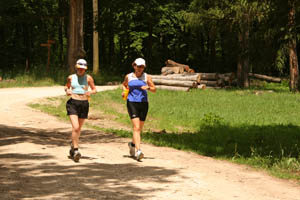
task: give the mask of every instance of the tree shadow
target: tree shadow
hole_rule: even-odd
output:
[[[35,144],[45,145],[49,144],[59,146],[65,145],[69,145],[70,141],[71,127],[69,129],[61,128],[52,128],[48,130],[43,129],[43,130],[35,128],[27,127],[22,128],[2,125],[0,123],[0,146],[19,143],[28,142]],[[102,142],[110,143],[108,142],[117,142],[120,137],[110,133],[106,133],[89,129],[87,130],[83,129],[81,133],[80,140],[83,142],[95,143]]]
[[[170,133],[166,134],[148,133],[144,134],[143,137],[154,142],[154,144],[174,147],[180,149],[191,150],[207,156],[219,156],[226,157],[241,156],[245,157],[256,156],[269,156],[275,159],[280,159],[283,157],[291,157],[300,158],[300,127],[292,125],[264,125],[260,126],[256,125],[242,125],[238,127],[234,127],[229,125],[215,124],[210,126],[202,126],[200,130],[195,133]]]
[[[137,162],[121,164],[110,164],[94,162],[92,158],[85,158],[91,160],[89,164],[75,163],[60,163],[53,161],[54,157],[50,155],[41,153],[28,154],[22,153],[22,149],[16,149],[17,152],[5,152],[5,147],[7,146],[25,142],[35,144],[61,146],[66,144],[66,139],[70,137],[68,132],[59,132],[59,129],[46,131],[29,128],[22,128],[0,125],[0,160],[2,161],[0,165],[0,176],[1,186],[0,184],[1,199],[14,199],[31,198],[40,199],[44,198],[49,199],[139,199],[147,197],[152,197],[152,193],[163,190],[163,187],[154,183],[167,184],[171,184],[168,178],[178,174],[177,170],[168,169],[154,166],[140,166]],[[93,140],[93,142],[97,142],[106,140],[106,135],[96,136],[91,132],[86,131],[87,136],[86,140]],[[139,187],[139,184],[148,183],[152,183],[148,188]],[[107,140],[113,140],[114,136],[110,133]]]

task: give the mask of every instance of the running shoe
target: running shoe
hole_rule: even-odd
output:
[[[141,150],[138,150],[136,153],[136,158],[138,161],[142,161],[140,160],[144,158],[144,155]]]
[[[71,148],[69,151],[69,154],[72,159],[74,156],[74,149]]]
[[[74,153],[73,159],[76,163],[77,162],[80,160],[81,156],[80,152],[77,150],[75,150]]]
[[[129,151],[130,156],[134,157],[135,155],[135,148],[132,144],[132,142],[130,142],[128,143]]]
[[[69,154],[72,159],[74,156],[74,148],[72,142],[70,143],[70,147]]]

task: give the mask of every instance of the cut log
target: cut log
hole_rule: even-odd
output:
[[[218,77],[218,73],[200,73],[201,77],[201,80],[216,80],[220,77]]]
[[[281,79],[279,78],[265,75],[250,73],[249,72],[249,77],[254,78],[261,80],[263,80],[269,82],[281,83]]]
[[[161,89],[169,90],[182,91],[188,91],[191,89],[188,87],[182,87],[172,86],[160,85],[156,85],[156,88]]]
[[[176,74],[180,74],[184,72],[184,67],[180,66],[164,66],[166,67],[162,67],[161,72],[161,73],[166,75],[169,74],[175,73]]]
[[[161,72],[161,74],[165,75],[172,74],[181,74],[185,72],[188,73],[194,73],[196,72],[187,65],[175,62],[175,61],[169,59],[165,62],[166,66],[162,67]]]
[[[201,80],[200,83],[201,84],[205,84],[206,86],[210,86],[217,87],[218,85],[218,81],[205,80]]]
[[[198,84],[196,83],[198,82],[192,81],[184,81],[172,80],[156,79],[153,78],[152,80],[154,84],[159,85],[177,86],[184,87],[189,87],[196,88]]]
[[[185,72],[181,74],[170,74],[165,76],[172,77],[187,77],[191,76],[200,75],[200,73],[189,73]],[[160,75],[163,76],[165,75]]]
[[[186,70],[184,71],[188,71],[190,69],[189,66],[184,64],[178,63],[172,60],[168,59],[165,63],[167,67],[182,67]]]
[[[203,90],[206,89],[206,85],[205,84],[201,84],[197,86],[199,87],[198,88]]]
[[[169,76],[157,75],[151,75],[152,78],[155,79],[173,80],[189,81],[197,81],[195,82],[199,83],[201,79],[201,76],[198,74],[194,74],[196,75],[186,76],[173,76],[167,75]]]

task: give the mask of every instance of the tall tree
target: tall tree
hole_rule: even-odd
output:
[[[253,25],[254,23],[263,19],[265,13],[264,12],[268,7],[268,3],[264,1],[246,0],[238,0],[230,2],[226,0],[218,1],[214,2],[207,0],[193,0],[191,4],[191,12],[186,14],[186,18],[189,24],[195,25],[196,24],[201,25],[198,27],[203,27],[207,26],[211,27],[211,31],[209,32],[210,42],[211,44],[206,47],[210,50],[209,55],[211,58],[209,62],[213,64],[212,60],[216,58],[215,51],[216,37],[218,32],[220,33],[222,28],[221,26],[217,29],[217,22],[222,22],[231,28],[231,36],[236,37],[237,39],[238,54],[236,56],[237,69],[238,85],[245,88],[249,87],[249,81],[248,74],[250,67],[249,59],[250,45],[249,47],[250,34],[253,29]],[[223,30],[227,30],[226,29],[223,25]]]
[[[70,0],[69,22],[69,34],[68,43],[69,41],[68,48],[68,64],[69,70],[72,74],[75,70],[76,69],[74,67],[77,59],[85,57],[86,53],[84,49],[83,40],[84,42],[83,29],[83,10],[84,12],[83,5],[83,0]]]
[[[296,1],[294,0],[289,0],[288,2],[289,6],[288,21],[288,31],[289,39],[288,43],[289,49],[289,55],[290,75],[290,90],[293,92],[298,92],[299,90],[299,73],[298,64],[297,51],[296,32],[296,25],[295,20],[296,10],[295,5]]]
[[[97,27],[98,21],[98,0],[93,0],[93,73],[96,74],[99,72],[99,44],[98,29],[98,25]]]

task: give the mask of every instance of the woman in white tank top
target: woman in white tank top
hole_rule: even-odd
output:
[[[71,158],[76,162],[78,162],[81,156],[79,149],[79,139],[81,131],[81,127],[82,127],[86,118],[88,117],[89,105],[88,99],[89,99],[91,94],[97,93],[93,78],[90,75],[86,74],[87,62],[83,59],[79,59],[76,63],[76,74],[70,75],[67,80],[65,87],[65,91],[67,95],[71,97],[66,104],[67,113],[69,116],[72,126],[71,144],[71,148],[69,152]],[[91,91],[88,90],[88,87],[90,87]]]

